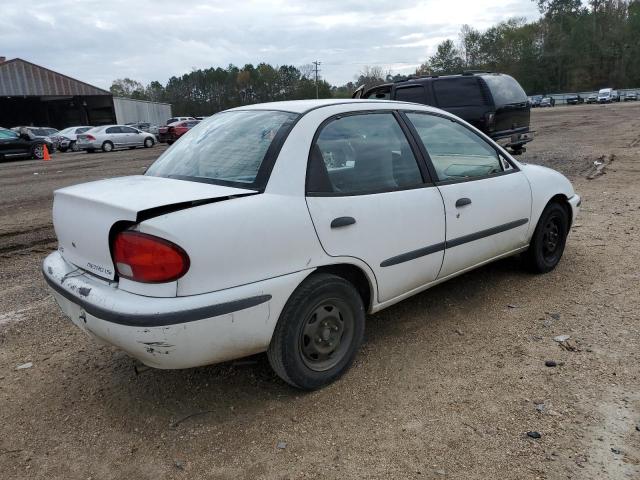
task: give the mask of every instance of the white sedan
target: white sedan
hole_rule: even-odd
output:
[[[581,202],[567,178],[548,168],[520,163],[485,135],[453,115],[427,106],[400,102],[359,100],[351,101],[298,101],[245,106],[213,115],[187,133],[149,168],[146,174],[87,183],[55,191],[53,217],[60,248],[44,260],[43,273],[59,305],[72,322],[96,339],[115,346],[154,368],[177,369],[215,363],[265,351],[278,376],[297,388],[315,389],[334,381],[350,367],[363,339],[366,313],[372,314],[439,283],[497,259],[521,253],[527,267],[536,272],[548,272],[558,265]]]

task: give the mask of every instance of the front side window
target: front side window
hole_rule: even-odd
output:
[[[11,140],[18,138],[19,135],[15,132],[7,130],[1,129],[0,130],[0,139],[13,139]]]
[[[239,186],[247,188],[260,188],[258,176],[268,151],[277,136],[282,139],[298,116],[292,112],[245,110],[218,113],[192,128],[171,148],[165,151],[145,174],[149,175]]]
[[[309,159],[307,189],[308,193],[359,194],[413,187],[423,184],[423,180],[414,155],[400,126],[391,112],[370,114],[358,114],[335,118],[322,128],[311,150]]]
[[[120,127],[121,131],[121,133],[123,133],[132,134],[130,133],[136,134],[140,133],[139,131],[133,128],[129,127]]]
[[[483,177],[503,171],[501,160],[497,152],[493,147],[471,130],[458,123],[447,118],[421,113],[407,113],[407,116],[414,126],[428,153],[440,181],[462,180],[477,177]]]

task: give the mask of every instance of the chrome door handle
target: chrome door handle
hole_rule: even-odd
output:
[[[351,225],[356,223],[356,220],[352,217],[344,216],[346,217],[339,217],[332,220],[331,224],[331,228],[339,228]]]

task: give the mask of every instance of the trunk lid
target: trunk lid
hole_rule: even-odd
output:
[[[138,175],[91,182],[61,189],[54,192],[53,218],[54,228],[58,239],[60,252],[67,261],[98,276],[110,280],[115,279],[115,270],[111,256],[110,239],[112,228],[118,222],[138,223],[152,217],[199,205],[257,193],[253,190],[244,189],[159,177]]]

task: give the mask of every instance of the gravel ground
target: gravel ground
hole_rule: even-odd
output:
[[[367,340],[352,370],[340,381],[319,392],[302,393],[289,388],[270,371],[265,355],[223,365],[180,371],[147,370],[113,348],[97,345],[63,318],[46,289],[39,270],[42,259],[56,244],[50,220],[52,189],[84,181],[141,172],[160,153],[162,147],[105,154],[56,154],[50,162],[25,161],[0,163],[0,459],[0,478],[118,479],[123,478],[292,478],[640,479],[640,325],[639,321],[640,103],[610,105],[534,109],[532,121],[538,136],[521,160],[551,166],[568,175],[583,198],[583,210],[571,232],[563,261],[554,272],[538,277],[522,272],[517,258],[503,260],[448,282],[368,318]],[[609,161],[604,174],[587,181],[596,159]],[[570,335],[568,351],[552,339],[559,335]],[[557,361],[557,367],[545,367],[547,360]],[[535,431],[542,435],[537,440],[526,435]],[[32,368],[15,369],[28,361]]]

